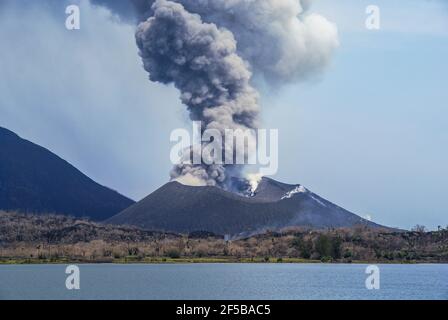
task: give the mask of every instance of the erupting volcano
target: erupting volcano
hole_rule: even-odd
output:
[[[308,12],[310,1],[300,0],[262,0],[258,1],[240,0],[233,1],[223,0],[198,1],[194,0],[165,0],[147,1],[133,0],[134,19],[138,22],[135,35],[140,56],[151,81],[174,85],[180,92],[180,100],[188,109],[191,120],[200,122],[203,130],[214,130],[224,137],[226,129],[248,131],[259,128],[259,93],[256,88],[260,82],[277,88],[284,83],[305,79],[318,73],[328,64],[334,50],[338,45],[337,28],[322,16]],[[233,190],[232,182],[234,178],[244,179],[244,166],[240,164],[218,163],[191,163],[185,160],[176,164],[170,174],[172,180],[191,185],[217,186],[226,190]],[[243,146],[222,141],[222,150],[227,153],[240,154],[251,157],[255,150],[248,150]],[[186,159],[197,156],[201,149],[191,145],[183,151]],[[247,137],[252,145],[257,139],[252,133]],[[99,4],[108,5],[98,0]],[[117,13],[124,15],[123,10]]]
[[[367,226],[373,228],[386,228],[360,217],[322,198],[300,185],[289,185],[267,178],[263,178],[251,196],[240,195],[212,186],[196,187],[184,185],[174,181],[166,184],[144,199],[105,222],[113,224],[125,224],[137,226],[146,229],[186,233],[196,231],[205,231],[236,236],[248,235],[270,230],[277,230],[289,227],[305,227],[314,229],[325,228],[352,227],[359,225]]]

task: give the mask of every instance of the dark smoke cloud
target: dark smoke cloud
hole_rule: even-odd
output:
[[[310,1],[286,0],[195,0],[179,0],[189,11],[200,14],[203,20],[228,29],[234,34],[238,44],[238,52],[245,60],[249,61],[254,71],[264,76],[268,83],[277,84],[305,79],[321,71],[329,62],[333,51],[338,44],[337,31],[334,25],[321,16],[307,12],[310,6]]]
[[[107,8],[113,13],[119,16],[122,21],[125,22],[136,23],[143,20],[150,15],[150,9],[154,1],[152,0],[89,0],[94,5],[101,6]]]
[[[136,33],[136,38],[145,70],[149,73],[150,80],[167,84],[173,83],[181,93],[181,100],[188,108],[191,119],[202,121],[203,129],[217,129],[223,136],[226,129],[252,129],[257,127],[258,114],[257,93],[251,85],[252,72],[259,74],[272,84],[280,84],[304,79],[319,72],[327,65],[338,42],[336,27],[321,16],[308,13],[311,0],[149,0],[108,1],[104,0],[90,0],[93,4],[105,6],[120,16],[123,21],[139,21]],[[232,176],[240,176],[239,167],[231,165],[199,165],[181,164],[172,169],[171,177],[189,184],[228,186]],[[187,155],[201,152],[192,147]],[[223,149],[235,148],[223,143]],[[246,154],[245,150],[229,150],[240,152]]]
[[[172,0],[181,3],[188,12],[199,14],[204,22],[212,23],[220,27],[224,27],[232,32],[238,44],[238,52],[246,61],[250,62],[253,72],[262,75],[268,83],[275,84],[303,80],[323,71],[330,61],[333,53],[338,44],[337,28],[322,16],[309,12],[312,0]],[[90,0],[94,3],[106,5],[127,20],[134,15],[134,19],[146,18],[152,14],[150,9],[154,1],[132,0]]]
[[[199,120],[203,123],[204,129],[217,129],[224,137],[225,129],[248,129],[255,128],[259,109],[257,103],[257,94],[250,84],[251,74],[246,63],[236,54],[236,42],[231,32],[224,29],[218,29],[216,25],[208,23],[203,23],[199,15],[189,13],[182,5],[171,1],[157,0],[152,7],[153,15],[145,21],[139,24],[136,33],[136,38],[145,70],[149,72],[150,80],[167,84],[174,83],[175,87],[180,90],[182,102],[188,107],[192,120]],[[172,171],[172,178],[185,177],[196,184],[219,185],[223,186],[228,182],[224,165],[204,165],[179,165]]]

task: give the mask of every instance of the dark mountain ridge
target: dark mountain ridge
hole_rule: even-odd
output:
[[[120,194],[97,183],[89,178],[67,162],[46,149],[22,138],[7,129],[0,127],[0,210],[15,211],[34,213],[56,213],[77,216],[84,216],[98,221],[106,219],[121,211],[135,202]]]

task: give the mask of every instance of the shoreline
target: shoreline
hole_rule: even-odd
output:
[[[137,259],[133,258],[123,259],[116,259],[104,260],[106,259],[91,260],[77,259],[79,260],[67,259],[32,259],[22,258],[0,259],[0,265],[45,265],[52,264],[56,265],[73,264],[159,264],[246,264],[250,263],[259,264],[335,264],[394,264],[398,265],[411,264],[448,264],[448,261],[420,261],[416,260],[412,261],[373,261],[357,260],[347,261],[343,260],[339,261],[327,261],[293,258],[271,258],[267,260],[264,258],[242,258],[238,259],[230,258],[222,258],[218,257],[214,258],[177,258],[162,257],[158,258],[153,258]]]

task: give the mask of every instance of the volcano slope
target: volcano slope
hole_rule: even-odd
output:
[[[386,228],[360,217],[322,198],[300,185],[289,185],[264,177],[259,184],[253,196],[247,197],[226,191],[216,187],[207,186],[201,187],[186,186],[177,182],[169,182],[142,200],[109,219],[105,223],[131,225],[146,229],[185,233],[196,231],[207,231],[223,235],[248,235],[270,230],[276,230],[288,227],[304,227],[316,229],[348,227],[362,225],[374,228]]]
[[[79,217],[88,217],[95,221],[99,221],[109,218],[136,202],[92,180],[69,163],[50,151],[40,146],[22,138],[13,132],[0,127],[0,210],[28,213],[54,213]]]

